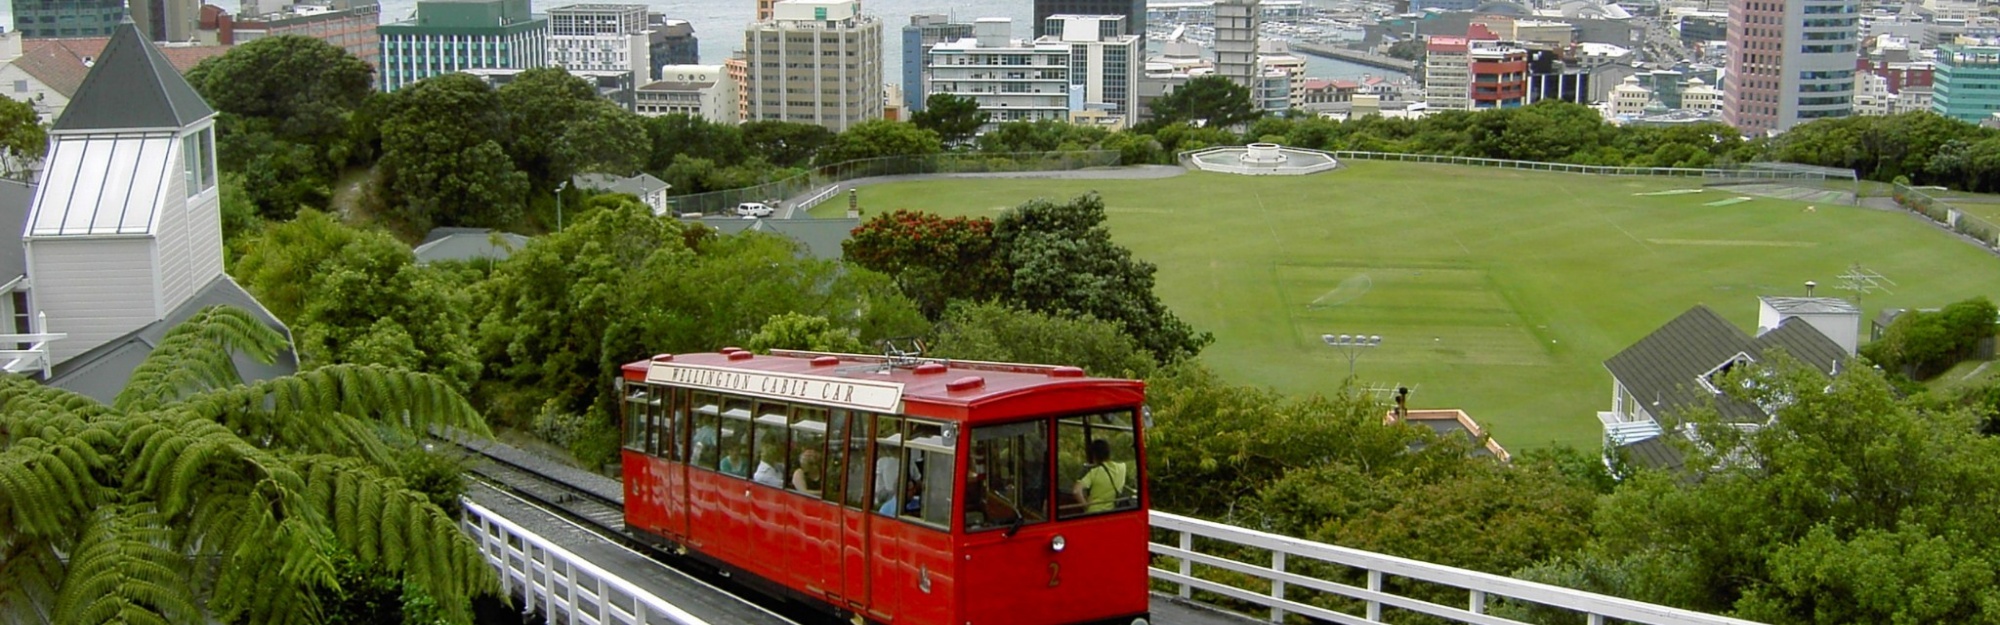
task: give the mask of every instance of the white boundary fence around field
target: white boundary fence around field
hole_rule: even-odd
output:
[[[1150,523],[1153,531],[1177,534],[1177,544],[1151,543],[1156,565],[1149,570],[1152,579],[1174,585],[1180,598],[1194,600],[1196,590],[1269,610],[1269,622],[1283,623],[1287,614],[1349,625],[1383,624],[1383,607],[1431,615],[1451,622],[1484,625],[1527,625],[1523,622],[1488,614],[1489,603],[1497,599],[1529,603],[1583,615],[1590,625],[1603,625],[1609,619],[1631,623],[1666,625],[1756,625],[1750,621],[1706,614],[1294,538],[1209,521],[1154,511]],[[1389,577],[1464,590],[1468,599],[1463,607],[1435,603],[1384,591]],[[1366,572],[1366,588],[1287,571],[1288,560],[1295,566],[1305,562],[1326,563]],[[1359,604],[1361,616],[1289,599],[1302,590],[1348,598]],[[1255,578],[1251,585],[1268,585],[1268,591],[1250,590],[1197,577],[1196,567]],[[1239,552],[1245,548],[1269,554],[1269,563],[1252,563],[1203,552],[1197,545],[1220,546]],[[1176,570],[1157,568],[1162,558],[1177,563]]]
[[[1605,175],[1723,178],[1774,181],[1807,180],[1811,181],[1838,180],[1853,180],[1853,173],[1849,170],[1845,176],[1831,175],[1820,167],[1809,170],[1758,167],[1724,168],[1632,167],[1590,165],[1424,154],[1391,153],[1363,151],[1334,151],[1333,155],[1338,159],[1379,160],[1479,166],[1554,172]]]
[[[497,567],[503,592],[523,598],[522,612],[538,612],[550,623],[580,625],[710,625],[616,575],[598,567],[488,509],[466,499],[462,524],[470,532],[490,565]]]

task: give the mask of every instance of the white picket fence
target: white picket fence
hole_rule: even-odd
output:
[[[551,623],[574,625],[709,625],[706,621],[691,615],[668,602],[599,567],[482,506],[468,500],[464,502],[463,528],[472,535],[490,564],[497,568],[504,593],[522,598],[522,611],[540,613]]]

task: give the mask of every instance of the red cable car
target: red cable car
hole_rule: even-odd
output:
[[[880,357],[780,351],[765,357],[729,347],[719,353],[665,355],[623,366],[625,515],[628,528],[792,596],[822,605],[859,622],[926,625],[1055,625],[1148,623],[1148,526],[1143,456],[1142,381],[1085,377],[1078,368],[970,362],[945,363]]]

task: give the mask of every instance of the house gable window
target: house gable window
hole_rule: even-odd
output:
[[[1697,378],[1700,385],[1713,394],[1721,394],[1720,386],[1721,380],[1738,366],[1743,364],[1756,362],[1746,353],[1740,352],[1723,362]]]

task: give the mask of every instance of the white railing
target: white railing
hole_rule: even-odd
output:
[[[490,564],[498,569],[503,592],[523,598],[522,612],[539,612],[551,623],[594,625],[709,625],[706,621],[690,615],[662,599],[536,535],[492,511],[466,499],[464,525]]]
[[[1453,164],[1530,170],[1603,175],[1687,177],[1715,178],[1737,180],[1798,180],[1821,181],[1828,180],[1851,181],[1856,178],[1851,170],[1842,175],[1816,170],[1736,168],[1727,169],[1713,168],[1645,167],[1607,166],[1442,155],[1341,150],[1332,152],[1337,159],[1376,160]]]
[[[46,333],[46,313],[37,313],[33,327],[35,333],[21,334],[0,334],[0,346],[26,345],[26,349],[0,349],[0,368],[9,373],[25,373],[33,371],[40,371],[44,380],[48,380],[52,375],[53,362],[49,342],[66,338],[67,333]]]
[[[1591,625],[1602,625],[1608,618],[1631,623],[1667,625],[1755,625],[1750,621],[1711,615],[1315,542],[1155,511],[1150,514],[1153,530],[1177,533],[1177,545],[1151,543],[1151,554],[1178,562],[1176,571],[1151,567],[1151,578],[1177,586],[1180,598],[1192,600],[1195,589],[1269,610],[1270,622],[1283,623],[1287,613],[1341,624],[1383,623],[1382,610],[1386,607],[1435,616],[1451,622],[1485,625],[1521,625],[1519,621],[1487,614],[1490,601],[1499,597],[1584,614]],[[1389,593],[1384,589],[1389,577],[1466,590],[1468,599],[1462,608]],[[1301,561],[1324,562],[1366,572],[1366,588],[1286,571],[1288,559],[1295,566]],[[1289,599],[1287,589],[1300,589],[1349,598],[1365,606],[1360,616]],[[1268,585],[1268,591],[1251,590],[1196,577],[1195,567],[1224,570],[1262,580],[1253,584]],[[1253,563],[1201,552],[1196,543],[1250,548],[1269,553],[1269,563]],[[1478,540],[1474,537],[1438,537],[1447,540]]]

